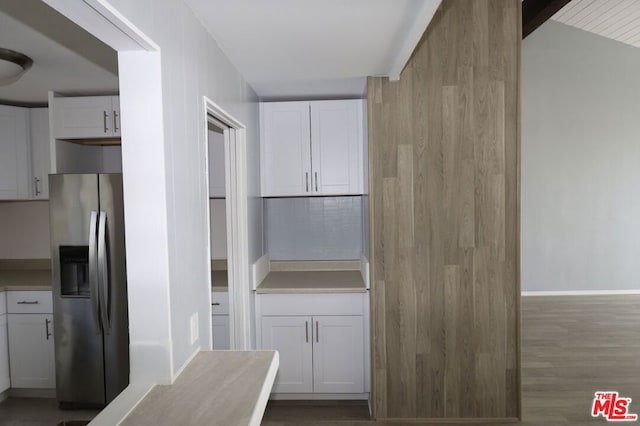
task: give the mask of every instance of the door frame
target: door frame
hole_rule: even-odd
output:
[[[248,245],[247,180],[246,147],[246,127],[239,121],[206,96],[203,96],[203,123],[205,135],[208,134],[209,116],[229,127],[224,130],[226,218],[228,284],[229,304],[230,350],[251,350],[250,318],[250,303]],[[207,198],[206,216],[207,232],[209,242],[207,251],[209,260],[211,256],[211,242],[209,188],[209,140],[206,135],[204,148],[206,190]],[[209,315],[209,329],[211,329],[211,315]],[[210,339],[209,350],[212,347]]]

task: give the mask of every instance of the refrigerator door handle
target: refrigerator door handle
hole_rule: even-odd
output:
[[[98,278],[97,246],[97,231],[98,211],[92,211],[91,213],[89,229],[89,279],[93,317],[97,334],[101,334],[101,330],[99,314],[99,301]]]
[[[108,306],[109,298],[109,270],[106,238],[107,216],[106,212],[102,211],[99,213],[98,236],[98,248],[97,252],[99,269],[98,270],[100,293],[100,310],[103,327],[105,334],[110,334],[110,326]]]

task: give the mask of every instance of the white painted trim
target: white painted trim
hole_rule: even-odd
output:
[[[417,45],[440,5],[441,0],[435,1],[427,0],[415,16],[413,23],[409,29],[405,38],[397,50],[398,54],[390,68],[388,75],[390,80],[395,81],[399,80],[402,71],[406,65]]]
[[[270,272],[271,270],[270,265],[271,267],[270,256],[267,254],[265,254],[254,263],[252,265],[252,272],[251,281],[253,290],[256,290],[257,288]]]
[[[523,297],[534,296],[586,296],[611,295],[633,295],[640,294],[640,289],[632,289],[628,290],[584,290],[562,291],[522,291],[521,294]]]
[[[253,412],[249,421],[249,426],[260,426],[269,398],[270,393],[274,383],[279,366],[279,353],[274,350],[274,356],[268,370],[265,380],[262,385],[256,405],[254,407]]]
[[[271,400],[362,400],[364,401],[369,400],[370,394],[368,393],[338,393],[334,394],[326,393],[273,393],[269,396]]]
[[[91,426],[109,426],[120,425],[139,404],[149,393],[155,385],[150,383],[138,383],[131,384],[100,412],[90,423]]]
[[[360,270],[365,286],[366,289],[370,289],[370,266],[369,261],[364,254],[363,255],[362,253],[360,262],[361,262]]]
[[[138,49],[141,49],[149,51],[160,51],[160,47],[155,43],[110,4],[104,0],[82,0],[127,36],[138,45]]]
[[[160,51],[156,44],[105,0],[42,0],[47,4],[118,52],[131,51]]]
[[[229,306],[230,348],[238,350],[251,350],[251,309],[249,279],[249,264],[247,196],[246,129],[244,125],[210,99],[204,96],[204,117],[205,135],[208,115],[230,127],[224,131],[225,157],[225,168],[227,235],[227,244],[228,284],[230,301]],[[206,180],[207,208],[209,215],[208,188],[209,181],[207,176]],[[207,232],[210,237],[210,225],[207,225]],[[211,257],[209,248],[207,256]],[[209,224],[208,217],[205,223]],[[207,322],[211,321],[210,315]],[[207,280],[209,287],[211,282]],[[207,142],[207,153],[209,146]],[[208,164],[206,168],[208,174]]]

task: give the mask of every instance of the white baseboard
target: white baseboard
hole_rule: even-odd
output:
[[[5,392],[8,392],[8,397],[15,398],[47,398],[49,399],[56,398],[56,388],[46,389],[22,388],[11,388]]]
[[[364,400],[369,400],[371,394],[367,393],[341,393],[337,394],[323,393],[271,393],[270,398],[272,400]]]
[[[640,295],[640,289],[631,289],[627,290],[584,290],[562,291],[522,291],[521,294],[523,296],[585,296],[608,295],[633,295],[637,294]]]

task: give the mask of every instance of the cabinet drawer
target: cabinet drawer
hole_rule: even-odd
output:
[[[7,313],[6,304],[6,292],[2,291],[0,293],[0,315],[5,314]]]
[[[229,292],[212,292],[212,315],[229,315]]]
[[[365,304],[368,299],[368,293],[344,293],[340,294],[264,294],[256,295],[259,299],[261,314],[263,316],[304,315],[364,315],[365,309]]]
[[[5,294],[7,294],[7,309],[9,314],[27,314],[40,313],[49,314],[53,312],[52,291],[10,291]]]

